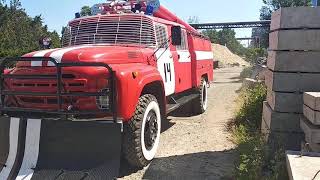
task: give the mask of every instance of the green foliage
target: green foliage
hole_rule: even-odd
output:
[[[250,78],[253,72],[253,67],[251,66],[247,67],[246,66],[240,74],[240,77],[241,79]]]
[[[91,16],[92,15],[91,12],[91,8],[88,6],[83,6],[81,9],[80,14],[82,17],[85,16]]]
[[[235,36],[236,34],[234,30],[230,29],[224,29],[219,31],[213,30],[207,30],[203,31],[203,34],[209,37],[212,43],[214,43],[224,45],[228,47],[232,52],[241,56],[242,56],[245,54],[246,48],[241,45],[237,40]]]
[[[257,84],[254,88],[241,90],[238,102],[240,106],[236,114],[233,131],[234,141],[238,146],[239,160],[236,166],[235,173],[236,179],[243,180],[283,180],[288,179],[286,169],[284,151],[280,143],[275,152],[266,144],[260,132],[262,116],[262,104],[266,97],[266,87],[261,84]]]
[[[36,16],[33,18],[27,15],[25,11],[21,8],[21,4],[19,0],[13,0],[10,2],[10,6],[6,5],[0,5],[0,40],[0,58],[5,57],[13,57],[20,56],[26,53],[39,49],[39,40],[43,37],[50,37],[53,42],[53,47],[60,47],[60,40],[59,36],[57,32],[49,32],[47,26],[43,26],[42,17],[40,16]]]
[[[242,102],[240,102],[241,106],[237,113],[235,118],[236,120],[236,125],[245,125],[247,129],[251,132],[251,131],[255,131],[261,127],[261,123],[262,113],[263,102],[266,98],[266,87],[261,84],[257,84],[255,88],[251,89],[245,89],[241,92],[240,97]]]
[[[248,48],[245,52],[245,57],[246,61],[251,62],[249,63],[253,65],[257,63],[257,59],[260,57],[265,57],[267,56],[267,52],[266,49],[262,48]]]
[[[193,24],[194,22],[194,24],[199,23],[199,17],[197,16],[189,16],[187,21],[189,24]]]

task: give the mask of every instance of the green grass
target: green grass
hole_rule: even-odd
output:
[[[253,67],[251,66],[247,67],[246,66],[240,74],[240,77],[241,79],[250,78],[253,72]]]
[[[234,120],[231,125],[230,124],[233,134],[233,140],[238,146],[239,159],[236,165],[235,174],[236,179],[243,180],[271,180],[286,179],[285,163],[284,152],[280,145],[276,152],[271,152],[270,148],[264,140],[260,132],[261,127],[263,102],[266,98],[266,87],[261,84],[257,84],[254,88],[241,90],[237,103],[238,103],[238,109],[236,112]]]

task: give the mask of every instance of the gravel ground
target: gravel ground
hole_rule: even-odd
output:
[[[242,83],[240,82],[239,77],[242,68],[228,68],[215,70],[215,81],[209,90],[209,107],[206,113],[198,116],[194,116],[188,117],[188,112],[177,112],[173,115],[168,117],[168,126],[161,135],[161,140],[160,147],[158,151],[156,159],[147,167],[141,170],[129,169],[126,165],[122,165],[121,172],[121,179],[127,180],[138,179],[181,179],[185,180],[192,179],[208,179],[212,180],[217,179],[232,179],[232,173],[237,155],[234,144],[230,141],[231,135],[226,129],[227,122],[232,118],[235,106],[235,100],[237,96],[237,92],[240,88]]]

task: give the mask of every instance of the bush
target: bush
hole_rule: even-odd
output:
[[[240,74],[240,77],[241,79],[250,78],[253,72],[253,67],[249,66],[250,67],[245,67]]]
[[[249,89],[243,89],[241,93],[238,101],[240,106],[239,110],[236,112],[235,123],[236,126],[243,125],[247,128],[249,132],[254,132],[260,129],[261,125],[263,101],[266,99],[266,95],[267,93],[266,88],[263,84],[259,84],[254,87],[255,88]]]
[[[272,152],[264,140],[260,132],[262,119],[263,103],[266,97],[266,87],[261,84],[257,84],[254,88],[241,90],[238,100],[239,107],[235,115],[235,118],[233,122],[233,137],[234,141],[238,146],[239,160],[236,166],[235,173],[236,179],[243,180],[268,180],[287,179],[286,174],[284,150],[279,146],[276,152]]]

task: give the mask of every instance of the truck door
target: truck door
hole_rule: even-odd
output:
[[[159,47],[163,45],[156,54],[157,60],[157,66],[160,73],[163,79],[164,84],[165,88],[165,91],[166,97],[175,93],[175,69],[173,56],[171,51],[170,50],[168,38],[169,38],[167,26],[162,24],[156,24],[155,26],[157,42],[157,46]]]
[[[181,44],[180,46],[176,46],[177,60],[176,62],[175,60],[175,64],[176,72],[175,70],[176,78],[176,93],[182,92],[186,90],[191,88],[192,86],[191,75],[192,77],[191,70],[191,55],[189,51],[188,45],[187,34],[186,30],[182,29],[182,37]]]

